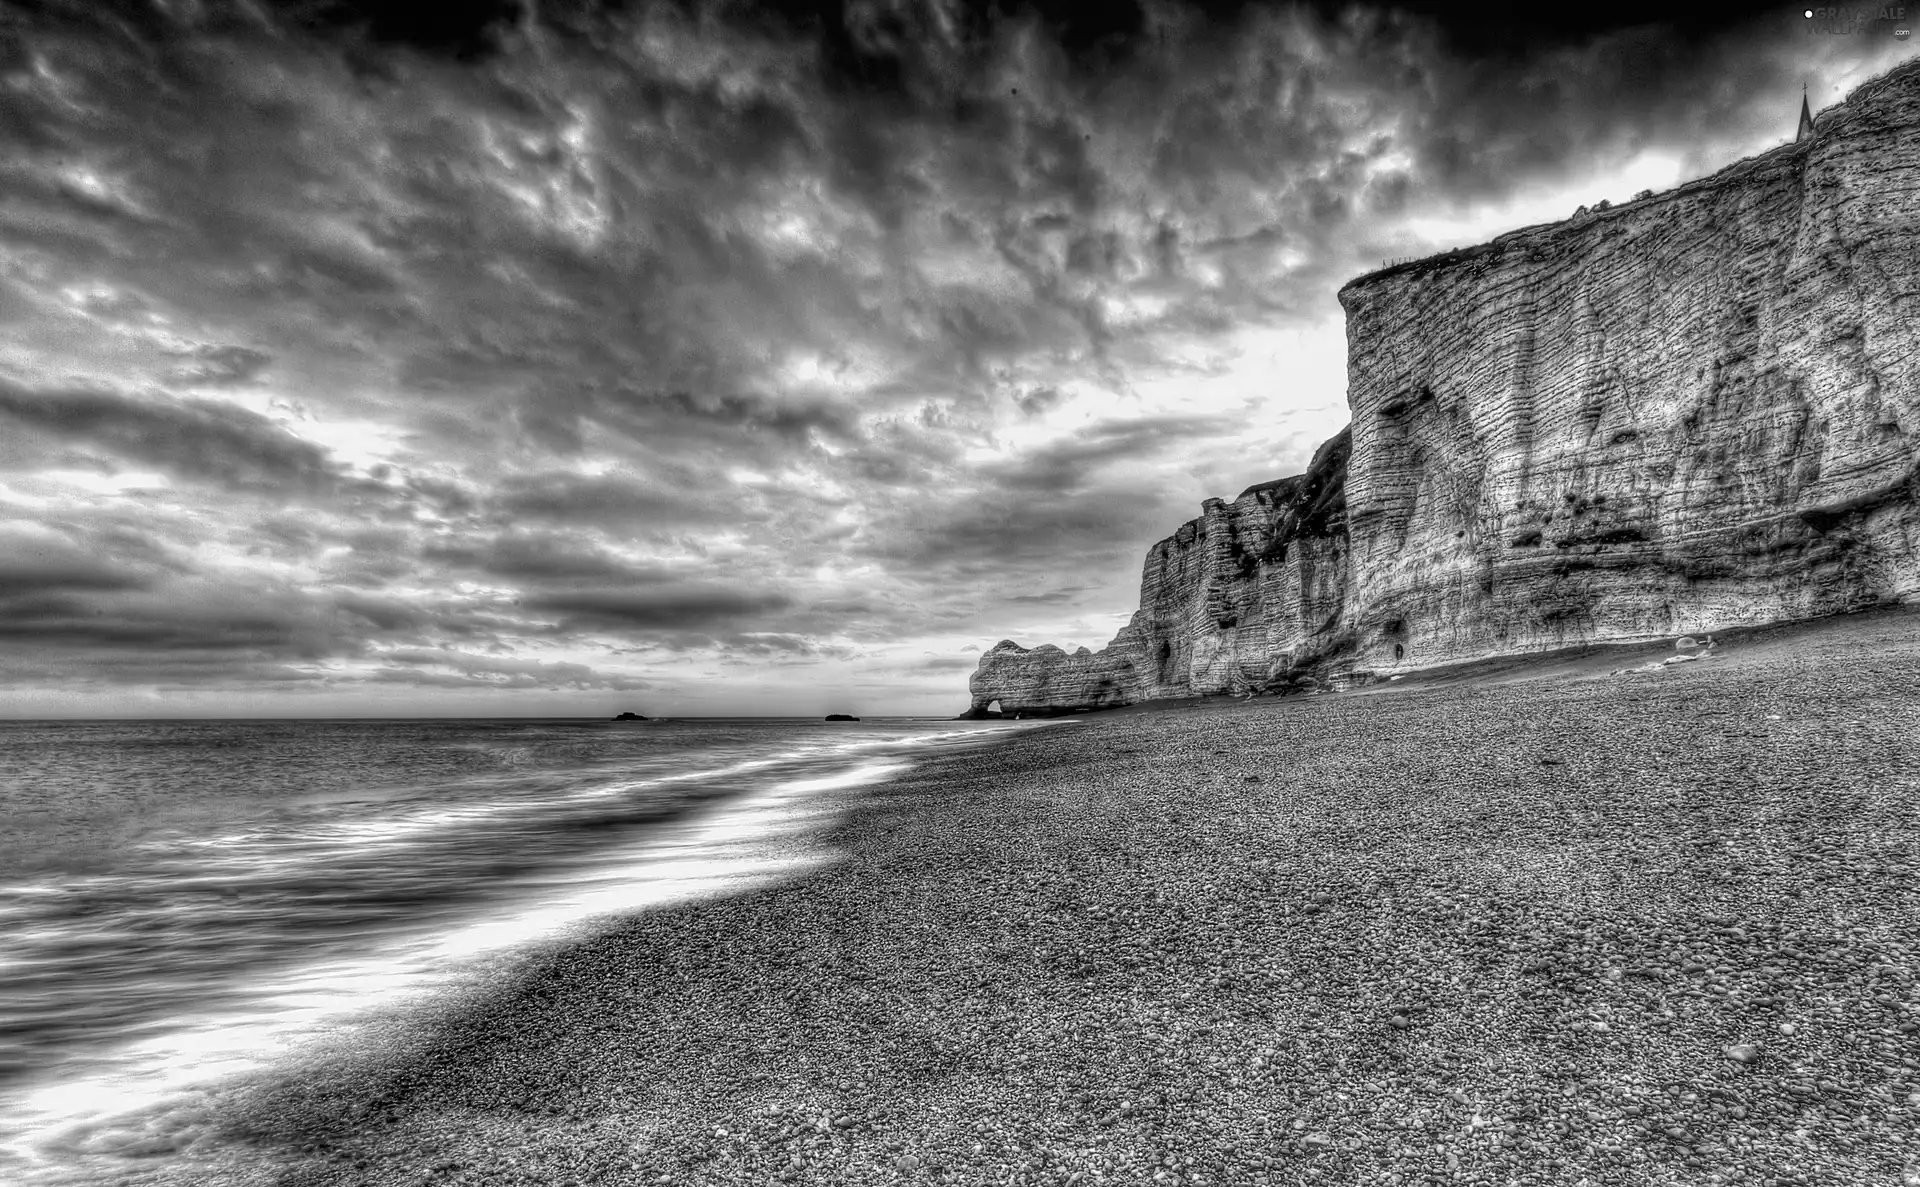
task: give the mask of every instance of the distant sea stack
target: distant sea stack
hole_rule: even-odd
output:
[[[1504,235],[1487,244],[1368,273],[1340,290],[1349,338],[1349,426],[1322,447],[1305,473],[1204,503],[1202,515],[1150,549],[1134,619],[1099,653],[997,643],[972,675],[970,715],[1048,715],[1170,697],[1341,686],[1486,657],[1816,617],[1914,597],[1920,578],[1920,63],[1906,63],[1818,116],[1812,135],[1673,190]]]
[[[631,712],[622,712],[612,719],[615,721],[641,721],[650,720],[647,717]]]
[[[829,714],[823,720],[830,722],[858,721],[861,719],[857,716],[842,714]]]

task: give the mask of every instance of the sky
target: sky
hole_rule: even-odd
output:
[[[0,717],[958,714],[979,652],[1001,639],[1100,648],[1135,609],[1144,553],[1215,497],[1294,472],[1346,421],[1341,284],[1387,259],[1438,252],[1690,179],[1792,138],[1804,82],[1816,111],[1914,52],[1885,21],[1817,30],[1799,6],[1751,6],[1736,20],[1667,4],[1521,8],[1141,3],[988,7],[951,0],[743,3],[480,0],[443,9],[395,0],[0,0]]]

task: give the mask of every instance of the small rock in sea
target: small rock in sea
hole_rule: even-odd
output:
[[[1727,1056],[1736,1062],[1743,1064],[1751,1064],[1760,1058],[1759,1048],[1751,1044],[1734,1044],[1728,1046],[1724,1049]]]

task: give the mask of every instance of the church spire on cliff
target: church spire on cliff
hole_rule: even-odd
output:
[[[1797,142],[1806,138],[1814,132],[1814,125],[1806,92],[1806,87],[1803,82],[1803,102],[1795,141]]]

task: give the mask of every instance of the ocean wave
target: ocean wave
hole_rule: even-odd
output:
[[[608,782],[604,770],[554,772],[539,791],[472,804],[438,803],[371,801],[385,819],[353,815],[358,800],[338,801],[334,816],[266,811],[259,820],[140,850],[146,862],[107,873],[18,881],[0,889],[0,910],[12,913],[0,981],[0,1156],[0,1179],[25,1186],[92,1181],[127,1168],[127,1158],[195,1158],[209,1137],[209,1092],[340,1053],[408,1010],[452,1002],[485,986],[481,972],[509,953],[564,940],[620,914],[731,892],[797,875],[833,858],[808,839],[842,803],[839,793],[895,778],[930,748],[984,740],[1000,726],[819,739],[769,736],[758,756],[682,753],[689,769]]]

